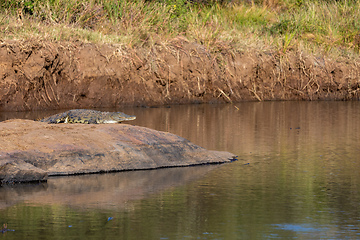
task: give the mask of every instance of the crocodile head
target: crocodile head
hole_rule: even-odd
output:
[[[105,115],[107,116],[103,116],[103,120],[102,118],[99,123],[118,123],[124,121],[128,121],[137,119],[136,118],[136,116],[130,115],[124,114],[126,113],[118,112],[109,112]]]

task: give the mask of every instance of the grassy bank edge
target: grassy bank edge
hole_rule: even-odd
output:
[[[232,1],[232,4],[221,4],[215,1],[210,4],[191,3],[184,0],[152,1],[143,1],[83,0],[79,1],[71,0],[62,1],[54,0],[13,0],[2,3],[0,11],[0,39],[34,40],[64,42],[80,41],[101,44],[117,44],[129,48],[150,48],[155,44],[161,42],[168,42],[172,39],[180,36],[190,41],[203,45],[211,52],[220,52],[224,49],[231,49],[235,51],[245,51],[249,49],[277,52],[284,54],[290,51],[304,51],[316,55],[327,55],[335,59],[357,59],[359,54],[360,40],[360,4],[356,1],[346,1],[318,0],[312,1],[300,0],[259,1],[249,5],[247,1]]]

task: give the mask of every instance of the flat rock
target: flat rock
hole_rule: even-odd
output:
[[[198,146],[183,138],[173,134],[142,127],[123,124],[49,124],[35,121],[15,119],[6,121],[0,123],[0,179],[1,183],[43,181],[49,176],[94,173],[109,172],[129,170],[139,170],[207,164],[231,162],[233,154],[228,152],[210,151]]]

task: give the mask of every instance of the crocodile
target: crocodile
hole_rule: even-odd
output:
[[[127,121],[136,119],[136,116],[128,115],[124,113],[120,112],[105,112],[93,110],[85,109],[74,109],[62,113],[56,114],[46,118],[40,120],[38,121],[56,124],[59,123],[76,123],[91,124],[114,123],[119,123],[123,121]]]

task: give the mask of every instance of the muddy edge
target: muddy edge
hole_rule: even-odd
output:
[[[70,42],[10,41],[0,42],[0,111],[13,111],[72,108],[117,107],[127,105],[144,105],[148,106],[168,104],[282,100],[359,100],[360,83],[359,70],[356,60],[336,61],[323,57],[308,55],[302,52],[290,52],[286,53],[249,51],[243,52],[225,48],[211,54],[204,46],[179,38],[164,43],[158,43],[151,47],[140,49],[131,49],[118,45],[101,45]]]

